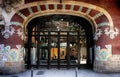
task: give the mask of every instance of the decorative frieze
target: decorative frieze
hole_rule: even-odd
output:
[[[20,45],[16,45],[16,48],[13,48],[9,45],[5,46],[4,44],[0,44],[0,62],[12,62],[23,61],[24,55],[23,54],[24,48]]]
[[[38,12],[39,11],[41,11],[41,9],[39,5],[37,7]]]
[[[91,9],[89,7],[88,10],[87,9],[86,14],[88,14],[88,16],[91,11]]]
[[[95,46],[95,60],[100,61],[107,61],[110,56],[111,58],[112,54],[112,45],[105,45],[106,48],[102,48],[99,46]]]
[[[23,14],[20,12],[17,13],[17,14],[24,19],[28,18]]]
[[[23,27],[22,24],[23,23],[17,22],[11,22],[11,25],[14,25]]]
[[[28,11],[30,12],[31,15],[33,12],[33,11],[31,7],[29,9],[28,7]]]
[[[24,40],[24,34],[22,30],[22,28],[21,28],[17,30],[17,33],[19,37],[21,37],[22,40]]]
[[[104,30],[106,35],[110,37],[110,39],[114,39],[119,33],[119,29],[115,27],[116,28],[111,29],[108,27]]]
[[[6,39],[7,39],[15,33],[15,31],[14,27],[9,26],[5,26],[5,29],[2,33],[3,37]]]
[[[98,27],[107,26],[111,24],[108,22],[103,22],[99,24],[98,23]]]
[[[92,17],[95,19],[96,19],[103,15],[103,13],[101,12]]]
[[[94,39],[95,40],[97,41],[98,39],[102,34],[102,30],[100,29],[99,28],[95,34]]]

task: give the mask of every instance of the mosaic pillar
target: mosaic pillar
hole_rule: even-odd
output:
[[[5,29],[0,36],[0,74],[9,74],[18,73],[24,71],[24,55],[23,50],[24,52],[23,41],[23,34],[22,27],[13,25],[9,26],[5,26]]]
[[[116,66],[119,65],[120,65],[120,64],[119,64],[112,60],[116,60],[113,58],[115,58],[113,54],[113,50],[114,46],[113,38],[114,40],[119,33],[119,30],[116,28],[111,27],[113,28],[111,28],[107,26],[105,28],[105,26],[103,27],[99,27],[98,31],[95,36],[95,52],[94,67],[94,71],[107,73],[110,72],[119,72],[120,70],[120,69],[116,69],[119,68],[120,68],[120,67]],[[117,59],[119,58],[116,59],[118,63],[118,61]]]

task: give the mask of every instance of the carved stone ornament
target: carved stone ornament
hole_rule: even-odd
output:
[[[5,25],[5,29],[2,33],[3,37],[6,39],[7,39],[15,33],[15,31],[14,27],[6,26]]]
[[[21,3],[22,3],[23,0],[0,0],[0,7],[4,8],[7,13],[10,13],[12,11],[12,7],[13,8],[17,5]]]
[[[94,40],[96,40],[97,42],[98,38],[102,35],[102,30],[101,29],[97,29],[99,30],[95,33]]]
[[[104,30],[106,35],[110,37],[110,39],[114,39],[119,33],[119,29],[115,27],[116,28],[111,29],[107,28]]]

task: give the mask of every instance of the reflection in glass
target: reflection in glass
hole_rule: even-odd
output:
[[[80,41],[81,47],[80,52],[81,56],[80,54],[81,59],[80,60],[80,64],[86,64],[87,62],[87,52],[86,48],[87,50],[86,45],[86,39],[85,38],[81,38]]]

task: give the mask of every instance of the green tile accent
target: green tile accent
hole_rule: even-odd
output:
[[[49,7],[48,4],[45,5],[47,11],[48,9],[49,11]]]
[[[63,4],[62,9],[65,10],[66,6],[67,5]]]
[[[97,25],[99,26],[99,27],[108,25],[109,27],[110,23],[108,22],[103,22]]]
[[[41,10],[40,6],[37,6],[37,10],[40,11],[41,11]]]
[[[79,8],[79,11],[82,11],[83,7],[81,5]]]
[[[31,15],[33,12],[31,7],[30,6],[28,9]]]
[[[99,12],[101,13],[99,13],[92,17],[95,19],[96,19],[103,15],[103,13]]]
[[[17,13],[17,14],[24,19],[28,18],[20,12]]]
[[[11,22],[12,25],[21,26],[22,26],[22,23],[18,22]]]
[[[75,9],[74,8],[74,5],[71,5],[70,11],[71,10]]]
[[[54,4],[54,9],[57,9],[57,4]]]
[[[88,10],[87,9],[86,14],[88,14],[92,11],[91,10],[89,7]]]

